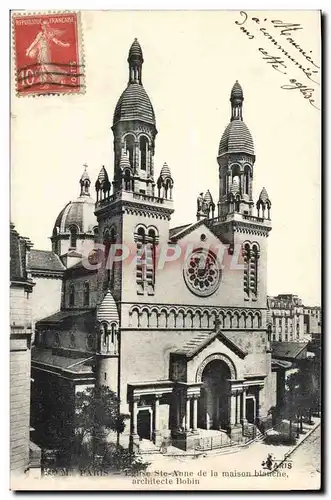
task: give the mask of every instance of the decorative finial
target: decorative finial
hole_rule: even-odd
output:
[[[89,189],[91,182],[90,178],[87,171],[88,166],[85,162],[85,164],[83,164],[84,170],[79,182],[80,182],[81,188],[80,196],[90,196]]]
[[[242,106],[244,98],[242,88],[238,81],[239,80],[236,80],[232,88],[230,98],[232,109],[231,121],[236,120],[242,120]]]
[[[142,84],[141,76],[142,70],[142,65],[144,61],[143,56],[142,50],[137,38],[135,38],[130,48],[128,57],[129,67],[129,84],[135,83]]]

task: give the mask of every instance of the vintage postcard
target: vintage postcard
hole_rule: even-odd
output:
[[[11,16],[11,198],[10,240],[10,449],[11,489],[16,490],[167,490],[272,491],[319,490],[321,486],[321,339],[322,333],[320,233],[321,209],[321,11],[48,11],[12,11]]]

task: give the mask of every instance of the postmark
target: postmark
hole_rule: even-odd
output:
[[[81,34],[79,13],[73,12],[62,12],[60,13],[30,14],[14,14],[12,18],[16,91],[18,96],[41,95],[77,94],[85,91],[84,59]]]

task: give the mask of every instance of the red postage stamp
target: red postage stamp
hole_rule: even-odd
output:
[[[80,44],[79,19],[77,13],[54,13],[50,14],[13,14],[13,28],[15,63],[16,89],[18,96],[34,95],[67,94],[79,93],[85,90],[84,83],[84,67]]]

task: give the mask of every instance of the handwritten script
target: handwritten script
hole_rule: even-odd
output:
[[[316,96],[319,85],[320,69],[313,56],[311,50],[304,50],[295,38],[295,32],[305,29],[300,23],[290,23],[275,19],[271,20],[264,18],[253,17],[248,15],[245,11],[240,11],[240,19],[235,21],[241,32],[246,36],[248,40],[256,40],[258,43],[257,52],[265,63],[270,65],[271,69],[287,76],[287,80],[285,84],[281,85],[281,89],[288,91],[292,90],[299,92],[302,96],[310,105],[319,110],[316,104]],[[293,78],[294,69],[302,74],[302,78]]]

